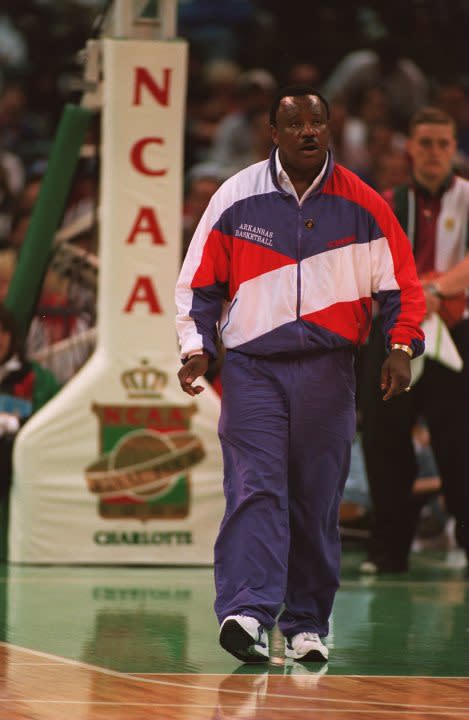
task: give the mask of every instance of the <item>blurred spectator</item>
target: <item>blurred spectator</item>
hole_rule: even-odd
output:
[[[217,99],[219,106],[220,118],[238,109],[237,89],[238,83],[238,79],[241,73],[241,67],[231,60],[221,59],[209,61],[205,66],[202,73],[202,78],[210,94]]]
[[[23,189],[18,198],[16,206],[16,213],[31,213],[38,197],[42,180],[42,175],[31,174],[28,178]]]
[[[7,244],[11,229],[12,216],[14,205],[14,197],[9,185],[7,174],[3,166],[0,163],[0,248],[4,247]]]
[[[36,363],[27,360],[22,346],[17,335],[16,324],[13,314],[0,303],[0,499],[8,495],[11,482],[12,454],[14,440],[18,431],[31,415],[56,394],[60,386],[53,374]]]
[[[335,161],[339,163],[347,166],[348,162],[347,153],[347,145],[346,128],[349,115],[346,103],[338,97],[329,104],[330,112],[330,118],[331,148],[333,152]]]
[[[61,382],[66,382],[81,366],[90,355],[90,344],[85,342],[82,346],[74,340],[68,352],[61,347],[61,354],[55,354],[54,346],[70,338],[75,338],[94,324],[96,313],[96,266],[87,262],[88,252],[96,252],[96,238],[92,236],[96,220],[97,196],[97,166],[93,154],[79,159],[61,225],[55,236],[51,258],[45,274],[37,307],[28,332],[26,343],[28,358],[47,351],[47,364]],[[45,161],[36,161],[30,166],[26,186],[17,201],[7,246],[19,253],[25,240],[46,167]],[[3,284],[6,292],[11,274],[7,267]]]
[[[342,110],[341,151],[343,164],[362,176],[366,176],[370,174],[372,166],[379,154],[393,150],[405,150],[405,136],[393,129],[391,125],[391,115],[389,103],[384,92],[381,88],[374,86],[363,90],[357,97],[355,114],[347,113]],[[337,114],[337,107],[346,108],[343,100],[337,98],[332,104],[333,114]]]
[[[410,115],[427,101],[429,88],[427,79],[418,66],[409,58],[401,57],[399,45],[394,38],[385,35],[373,43],[370,49],[356,50],[345,56],[326,80],[323,86],[323,92],[328,99],[332,100],[339,96],[345,99],[349,107],[353,110],[361,93],[371,87],[381,87],[389,101],[393,126],[397,129],[405,128]]]
[[[200,64],[197,56],[191,48],[189,69],[190,73],[186,109],[185,164],[186,169],[199,162],[203,162],[207,159],[220,123],[226,116],[238,109],[238,79],[241,71],[238,65],[232,61],[223,59],[217,59],[207,62],[204,66]]]
[[[24,158],[30,150],[30,146],[37,138],[37,133],[26,111],[27,105],[27,96],[26,91],[22,84],[16,81],[8,81],[4,85],[0,93],[0,135],[2,147]]]
[[[252,29],[256,22],[256,8],[254,3],[249,0],[202,0],[182,0],[178,5],[178,30],[202,55],[205,61],[221,58],[239,61],[243,58],[243,47],[246,37],[252,35]]]
[[[15,212],[12,218],[11,231],[7,245],[17,251],[19,251],[25,239],[31,218],[32,211],[28,209],[23,210],[18,208]]]
[[[304,84],[313,87],[319,87],[321,75],[319,67],[314,63],[305,58],[303,59],[298,59],[292,62],[287,69],[284,75],[284,79],[281,84],[284,86],[298,84]]]
[[[406,153],[396,150],[391,150],[381,154],[376,158],[373,176],[373,186],[378,192],[382,193],[387,189],[406,184],[410,182],[411,178],[411,174],[409,160]]]
[[[82,308],[80,300],[72,290],[70,278],[58,272],[52,267],[47,270],[35,315],[32,320],[26,340],[27,357],[33,357],[46,350],[50,350],[47,366],[62,383],[67,382],[83,364],[89,355],[89,348],[87,344],[82,347],[71,343],[71,352],[64,360],[64,355],[54,355],[52,351],[54,345],[64,340],[76,337],[88,330],[94,318],[90,317],[88,308]]]
[[[26,343],[29,357],[39,355],[47,360],[47,365],[62,383],[67,381],[83,364],[90,354],[90,344],[75,342],[78,337],[95,324],[96,315],[96,266],[87,262],[87,254],[96,252],[96,210],[98,202],[97,168],[94,156],[79,159],[63,218],[62,223],[56,234],[50,261],[44,279],[35,315],[32,320]],[[17,230],[13,233],[12,241],[17,244],[21,241],[22,221],[25,225],[29,210],[22,210],[24,220],[19,222]],[[54,346],[70,339],[69,351],[65,350],[59,354],[54,354]],[[35,187],[31,184],[29,198],[34,203]],[[31,183],[41,181],[33,176]],[[26,204],[27,192],[21,200]]]
[[[193,234],[212,196],[226,177],[222,172],[219,167],[214,164],[204,163],[193,167],[187,175],[186,182],[186,188],[183,213],[183,230],[182,259],[184,259],[187,249]]]
[[[362,122],[365,126],[369,127],[379,123],[391,124],[391,110],[389,100],[383,88],[378,85],[366,86],[357,94],[356,101],[351,108],[351,113]]]
[[[0,304],[4,302],[7,296],[12,277],[16,266],[17,256],[15,251],[9,248],[0,250]]]
[[[275,22],[275,36],[271,55],[258,56],[258,62],[268,68],[281,80],[280,84],[284,86],[285,72],[298,59],[305,59],[317,66],[320,76],[320,80],[328,74],[336,64],[339,58],[356,47],[358,32],[356,17],[357,13],[357,3],[348,3],[341,0],[326,0],[307,4],[307,10],[301,11],[298,4],[294,5],[282,0],[257,0],[256,4],[271,13]],[[312,85],[319,90],[316,79]]]
[[[98,202],[98,180],[97,169],[92,158],[81,158],[78,162],[75,172],[72,186],[68,196],[61,227],[61,232],[68,226],[80,227],[84,223],[89,226],[94,219]]]
[[[28,49],[23,35],[15,26],[11,17],[7,14],[0,14],[0,68],[19,68],[24,67],[28,58]],[[1,75],[0,77],[0,85],[1,83]]]
[[[455,166],[465,177],[469,177],[469,97],[462,83],[455,80],[447,79],[438,83],[434,96],[434,104],[449,114],[454,120],[456,124],[457,136],[457,144],[458,152],[455,161]]]
[[[239,110],[225,117],[220,124],[215,137],[210,159],[223,169],[229,169],[236,166],[240,157],[245,157],[250,153],[254,143],[253,136],[255,132],[251,123],[252,116],[260,111],[268,111],[276,88],[276,81],[270,73],[262,69],[253,69],[242,74],[238,81],[238,94]]]
[[[464,302],[462,297],[461,311],[443,341],[444,329],[440,324],[438,344],[456,348],[465,365],[460,373],[445,357],[430,355],[430,329],[427,340],[427,353],[423,370],[409,392],[389,402],[382,402],[380,370],[384,355],[381,323],[374,321],[368,345],[362,354],[360,407],[362,416],[362,440],[373,507],[374,520],[368,558],[361,568],[365,572],[402,572],[407,569],[409,553],[422,503],[412,498],[412,489],[417,471],[417,463],[412,438],[412,430],[417,420],[424,418],[430,431],[432,449],[437,462],[447,509],[456,519],[456,538],[469,556],[469,542],[465,494],[469,400],[469,318],[463,318]],[[456,129],[453,119],[441,109],[429,107],[421,109],[411,119],[407,149],[412,160],[412,183],[394,188],[385,194],[413,246],[417,269],[421,277],[451,274],[459,263],[463,270],[467,264],[467,233],[469,214],[469,182],[453,174],[452,166],[456,150]],[[427,280],[424,288],[428,317],[441,312],[445,301],[438,286]]]
[[[273,146],[269,114],[268,110],[256,110],[247,117],[247,133],[246,138],[249,142],[243,153],[239,153],[236,158],[233,158],[231,165],[227,165],[223,167],[225,176],[230,176],[249,165],[268,158]]]
[[[196,164],[206,161],[209,155],[220,124],[224,116],[222,107],[217,97],[213,95],[206,83],[199,82],[188,88],[185,137],[184,166],[186,170]]]
[[[382,185],[383,180],[378,180],[378,174],[387,168],[400,171],[406,169],[404,176],[398,175],[398,179],[404,182],[409,179],[409,162],[404,150],[405,144],[405,137],[395,133],[389,125],[383,124],[376,124],[368,129],[363,160],[361,164],[362,170],[357,173],[369,184],[376,189],[386,190],[392,185]]]
[[[0,138],[0,166],[5,174],[4,182],[6,183],[9,191],[12,195],[17,195],[23,188],[25,176],[23,164],[18,156],[5,150],[1,151],[1,135]]]
[[[252,138],[252,143],[249,155],[245,166],[268,158],[273,146],[270,122],[270,116],[268,110],[258,110],[253,113],[250,118],[250,134]]]

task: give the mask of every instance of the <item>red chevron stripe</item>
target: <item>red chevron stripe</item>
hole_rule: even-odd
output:
[[[212,230],[206,240],[199,266],[195,272],[192,280],[191,287],[193,288],[205,287],[213,285],[217,282],[224,283],[228,281],[229,277],[232,238],[216,230]]]
[[[407,327],[411,327],[415,338],[415,318],[423,318],[425,310],[424,299],[416,273],[414,263],[408,261],[412,253],[411,245],[400,225],[395,222],[395,218],[390,207],[386,201],[372,189],[363,184],[355,184],[353,173],[342,166],[336,165],[334,172],[324,185],[323,192],[344,197],[362,206],[372,214],[387,240],[394,266],[394,274],[399,288],[405,287],[407,291],[402,295],[400,312],[391,335],[392,342],[409,342],[403,337],[408,337]],[[422,330],[417,330],[417,338],[424,339]]]
[[[238,238],[233,238],[233,274],[230,283],[230,292],[234,295],[239,287],[242,283],[261,275],[289,265],[296,264],[295,260],[283,254],[262,245],[257,245],[251,242]]]
[[[337,303],[318,311],[302,316],[302,319],[320,326],[330,331],[338,334],[354,343],[363,343],[368,335],[370,327],[371,313],[371,298],[362,298],[354,301]]]
[[[195,273],[191,284],[192,288],[204,287],[212,285],[216,282],[229,282],[230,299],[233,297],[242,283],[266,273],[291,264],[297,264],[295,260],[268,247],[239,238],[226,235],[216,230],[212,230],[207,239],[199,267]]]

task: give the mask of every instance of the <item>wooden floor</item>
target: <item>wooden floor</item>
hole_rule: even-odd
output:
[[[469,584],[460,567],[451,568],[446,558],[423,557],[414,562],[412,573],[404,578],[362,579],[357,571],[359,557],[347,556],[329,634],[330,663],[304,665],[284,659],[283,640],[278,631],[271,633],[271,663],[257,666],[241,665],[219,647],[213,609],[213,575],[211,569],[105,568],[0,568],[0,720],[373,720],[469,718]]]
[[[124,674],[1,643],[0,648],[1,703],[1,720],[146,720],[153,718],[168,720],[216,720],[228,719],[263,720],[313,718],[374,720],[378,718],[411,718],[418,720],[437,718],[469,718],[469,680],[465,678],[376,677],[330,676],[318,674],[298,674],[270,675],[267,669],[261,674],[196,675],[192,674]]]

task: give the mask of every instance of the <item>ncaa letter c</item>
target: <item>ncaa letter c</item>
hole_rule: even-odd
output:
[[[164,140],[162,138],[154,137],[146,137],[139,140],[132,146],[130,156],[132,164],[136,170],[142,174],[152,176],[162,176],[167,173],[167,169],[153,169],[149,167],[144,163],[144,159],[143,157],[145,148],[150,144],[160,145],[164,144]]]

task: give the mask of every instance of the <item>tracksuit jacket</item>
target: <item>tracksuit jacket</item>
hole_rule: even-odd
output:
[[[314,353],[364,343],[370,330],[372,297],[378,301],[383,319],[387,349],[392,342],[411,345],[415,357],[423,352],[423,334],[419,326],[424,314],[424,299],[416,273],[410,243],[388,205],[377,193],[344,167],[335,164],[330,153],[326,173],[319,187],[300,204],[294,196],[281,188],[277,180],[274,149],[269,159],[250,166],[228,179],[214,195],[194,235],[183,265],[176,289],[177,325],[183,360],[192,352],[203,349],[215,358],[217,323],[224,347],[248,354],[266,356],[282,353]]]

